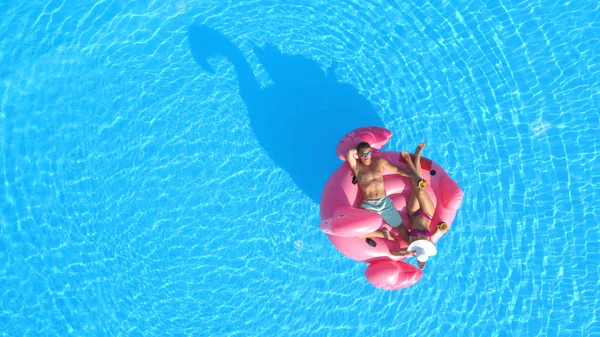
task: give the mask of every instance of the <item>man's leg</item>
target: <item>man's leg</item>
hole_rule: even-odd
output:
[[[374,237],[386,239],[393,241],[396,241],[391,235],[387,229],[383,228],[384,229],[377,230],[371,233],[366,234],[358,237],[361,238],[372,238]],[[370,203],[366,203],[364,200],[359,207],[363,209],[375,212],[381,215],[384,209],[384,204],[380,204],[380,201],[374,203],[376,204]]]
[[[372,238],[374,237],[386,239],[393,241],[396,241],[386,229],[383,230],[378,230],[374,232],[361,236],[358,237],[361,238]]]

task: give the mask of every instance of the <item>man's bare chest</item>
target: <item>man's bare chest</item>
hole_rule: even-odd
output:
[[[363,166],[358,169],[357,175],[357,179],[361,180],[361,178],[366,180],[375,179],[376,179],[382,176],[382,171],[380,167],[373,165],[367,166]]]

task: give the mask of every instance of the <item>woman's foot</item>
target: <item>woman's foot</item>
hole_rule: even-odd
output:
[[[410,169],[412,174],[411,177],[415,182],[415,183],[419,183],[417,182],[423,179],[417,174],[416,169],[412,161],[409,153],[407,152],[409,151],[402,151],[402,153],[401,154],[407,163]]]
[[[417,147],[415,151],[415,157],[418,157],[420,159],[421,154],[423,149],[426,145],[426,143],[424,142],[420,142],[417,146]]]
[[[408,151],[402,151],[401,154],[402,156],[405,160],[411,170],[412,173],[415,174],[414,167],[414,163],[413,165],[412,160]]]

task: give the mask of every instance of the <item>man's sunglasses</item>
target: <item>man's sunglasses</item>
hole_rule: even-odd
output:
[[[365,153],[361,153],[360,156],[363,158],[370,156],[371,156],[371,151]]]

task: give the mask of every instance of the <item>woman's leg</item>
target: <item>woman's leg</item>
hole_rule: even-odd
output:
[[[423,212],[427,213],[431,218],[436,210],[435,209],[433,203],[424,189],[418,189],[418,180],[415,176],[413,179],[413,190]],[[420,155],[419,156],[419,161],[418,165],[419,167],[419,171],[415,166],[411,160],[409,153],[407,151],[403,151],[402,154],[406,161],[410,169],[419,177],[421,177],[420,174],[421,174]]]
[[[421,207],[418,199],[417,198],[416,189],[413,188],[409,196],[407,203],[407,213],[410,217],[414,213],[418,211]],[[426,144],[422,142],[417,145],[415,152],[414,165],[416,169],[418,175],[420,176],[421,172],[421,167],[420,160],[422,151]]]
[[[421,167],[421,162],[420,162],[422,151],[426,144],[422,142],[417,145],[417,147],[415,151],[415,156],[413,166],[414,164],[415,171],[418,176],[421,177],[422,170]]]

